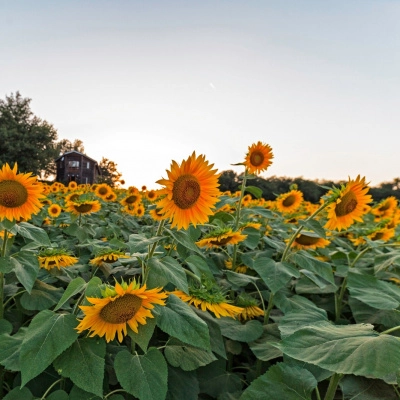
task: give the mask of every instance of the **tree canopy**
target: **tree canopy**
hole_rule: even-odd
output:
[[[59,154],[56,143],[57,137],[57,132],[53,125],[41,119],[33,114],[30,107],[31,99],[25,98],[17,91],[15,95],[6,96],[5,100],[0,100],[0,165],[7,163],[12,167],[16,161],[20,172],[31,172],[36,175],[43,176],[47,176],[54,173],[54,160]]]
[[[101,162],[100,160],[99,167],[101,172],[101,176],[98,179],[98,183],[105,183],[113,187],[123,182],[121,179],[122,175],[117,169],[117,164],[113,161],[109,160],[108,158],[102,157]]]

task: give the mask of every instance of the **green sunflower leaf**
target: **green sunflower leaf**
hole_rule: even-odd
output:
[[[21,385],[23,386],[46,369],[54,360],[58,356],[70,346],[77,339],[78,334],[75,329],[78,324],[76,317],[70,314],[57,314],[49,310],[43,310],[36,315],[32,320],[27,330],[21,346],[20,355],[21,377]]]
[[[218,323],[220,327],[222,335],[230,339],[235,340],[242,342],[251,342],[258,339],[263,333],[263,325],[259,321],[255,320],[250,320],[243,324],[239,321],[228,317],[222,317],[218,319]]]
[[[184,371],[179,368],[175,368],[169,365],[168,366],[168,391],[166,399],[169,400],[198,400],[198,396],[200,391],[199,387],[199,383],[197,379],[196,371]]]
[[[306,251],[300,250],[293,255],[293,259],[296,264],[300,267],[313,273],[318,276],[322,278],[333,285],[335,285],[335,281],[331,265],[330,264],[316,259]]]
[[[245,189],[245,191],[250,193],[256,197],[258,199],[260,199],[263,193],[262,189],[259,188],[255,186],[246,186]]]
[[[57,288],[46,283],[38,280],[36,280],[32,289],[30,293],[24,292],[20,299],[22,305],[25,309],[30,310],[44,310],[54,305],[59,301],[62,296],[63,290],[62,288]]]
[[[69,400],[69,396],[68,393],[63,390],[57,390],[53,392],[46,397],[46,400]]]
[[[138,327],[138,333],[134,332],[128,325],[127,330],[129,336],[134,342],[138,344],[141,349],[146,352],[150,341],[155,329],[156,325],[156,318],[146,318],[146,324],[143,325],[139,324]]]
[[[39,263],[37,257],[31,252],[24,251],[20,250],[15,256],[14,271],[19,281],[24,287],[28,293],[32,293],[31,292],[39,271]]]
[[[309,220],[298,220],[299,225],[303,226],[308,229],[314,232],[320,237],[324,239],[326,239],[326,234],[325,230],[320,223],[320,222],[313,219]]]
[[[71,390],[69,396],[69,400],[102,400],[103,396],[100,397],[94,394],[87,392],[75,385],[74,385]]]
[[[206,350],[210,350],[210,338],[207,324],[195,314],[190,305],[184,302],[176,296],[171,294],[169,296],[165,307],[160,307],[158,313],[157,324],[161,330],[185,343],[193,345]]]
[[[270,400],[311,400],[311,394],[318,384],[315,378],[310,371],[296,367],[289,366],[283,363],[278,363],[270,368],[266,373],[255,380],[249,386],[243,393],[239,400],[263,400],[267,398]]]
[[[65,302],[78,293],[82,292],[85,288],[86,288],[87,284],[83,278],[79,277],[78,277],[74,279],[68,284],[68,285],[60,300],[56,306],[53,311],[57,311],[60,308],[65,304]]]
[[[105,341],[100,339],[84,338],[76,341],[54,361],[53,365],[60,375],[71,379],[73,383],[82,389],[88,392],[93,393],[101,397],[103,394],[103,383],[105,362],[106,346]]]
[[[7,368],[8,370],[13,371],[20,371],[20,365],[19,358],[21,345],[24,338],[25,330],[21,329],[19,332],[12,336],[8,334],[4,334],[0,335],[0,364]]]
[[[28,388],[18,386],[11,390],[3,399],[4,400],[22,400],[20,399],[29,400],[34,400],[34,396]]]
[[[162,258],[157,258],[151,257],[148,263],[149,272],[148,279],[148,288],[163,287],[169,283],[174,284],[176,288],[185,292],[188,293],[188,284],[186,274],[181,264],[172,257],[167,256]]]
[[[299,329],[276,345],[283,353],[298,360],[306,362],[337,373],[358,375],[377,378],[385,377],[400,369],[400,353],[399,338],[389,335],[381,335],[373,331],[373,326],[368,324],[334,325],[329,322],[325,321]]]
[[[164,231],[169,233],[173,238],[178,243],[185,247],[185,248],[194,252],[198,254],[202,257],[204,258],[204,255],[202,251],[194,242],[188,231],[182,230],[172,230],[165,228],[164,227]]]
[[[200,278],[204,276],[214,281],[214,277],[211,271],[209,266],[205,260],[205,259],[196,255],[191,255],[185,259],[185,262],[194,273]]]
[[[150,348],[146,354],[142,355],[137,354],[133,355],[129,352],[125,350],[121,351],[116,355],[114,363],[115,371],[117,377],[122,387],[129,393],[141,400],[164,400],[166,396],[168,375],[167,364],[161,352],[155,348]]]
[[[51,246],[51,243],[47,234],[45,230],[26,222],[21,222],[15,225],[13,229],[20,235],[25,238],[30,239],[36,243],[41,246]]]

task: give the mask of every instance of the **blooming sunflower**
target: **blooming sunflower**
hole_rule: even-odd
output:
[[[215,230],[204,236],[204,238],[195,243],[200,247],[212,248],[216,248],[230,244],[236,244],[241,242],[247,238],[247,235],[242,234],[238,231],[239,232],[234,232],[229,228],[220,228],[222,229]]]
[[[355,180],[351,180],[336,193],[334,190],[334,195],[337,199],[326,207],[328,220],[325,225],[325,228],[333,230],[336,229],[339,231],[347,228],[352,225],[355,221],[362,222],[362,217],[368,210],[368,205],[372,200],[371,195],[366,195],[369,189],[365,181],[365,177],[361,178],[359,174]]]
[[[388,218],[392,217],[397,207],[398,201],[394,196],[391,196],[381,201],[377,206],[372,208],[371,212],[378,218]]]
[[[330,241],[320,237],[316,235],[312,232],[305,232],[303,231],[296,237],[292,244],[292,247],[299,249],[310,249],[323,248],[330,244]]]
[[[78,188],[78,184],[74,181],[70,181],[68,185],[68,190],[72,190],[72,191],[77,189]]]
[[[56,204],[50,204],[50,205],[48,209],[48,213],[50,217],[57,218],[61,213],[62,209],[60,205]]]
[[[33,214],[37,214],[43,205],[40,200],[45,197],[43,194],[43,187],[31,173],[17,173],[17,163],[15,163],[12,170],[7,162],[0,170],[0,221],[4,219],[20,221],[20,219],[29,220]]]
[[[120,204],[124,206],[131,206],[135,204],[139,204],[140,203],[142,199],[142,195],[138,192],[136,192],[131,194],[130,194],[124,198],[120,201]]]
[[[97,185],[94,191],[95,195],[103,199],[105,199],[112,191],[111,187],[107,184],[106,183],[102,183]]]
[[[100,266],[104,263],[113,263],[117,261],[121,258],[128,258],[130,257],[121,251],[115,250],[114,250],[110,248],[106,248],[97,253],[95,258],[90,261],[90,265]]]
[[[72,256],[69,252],[64,249],[60,248],[47,248],[39,253],[38,258],[40,268],[43,268],[50,271],[52,269],[56,267],[59,269],[71,266],[78,262],[78,258]]]
[[[92,305],[80,307],[85,315],[76,328],[79,333],[89,329],[89,337],[97,335],[101,337],[105,336],[107,342],[114,340],[116,334],[120,343],[127,334],[127,325],[136,333],[138,333],[138,324],[146,325],[146,318],[155,318],[150,310],[154,308],[154,304],[165,305],[166,293],[161,292],[162,288],[155,288],[150,290],[146,290],[146,285],[141,286],[133,280],[129,285],[123,281],[120,285],[117,281],[115,286],[108,286],[102,293],[102,298],[87,297],[87,299]]]
[[[248,151],[245,158],[244,164],[249,172],[252,174],[257,174],[267,169],[272,163],[273,156],[272,149],[268,144],[265,144],[259,141],[255,144],[249,146]]]
[[[395,229],[393,228],[381,228],[383,229],[379,229],[367,236],[370,240],[374,241],[378,240],[385,241],[385,242],[395,236]]]
[[[150,191],[146,191],[145,194],[146,198],[150,201],[151,201],[151,202],[156,200],[158,196],[158,194],[156,190],[148,190]]]
[[[292,191],[279,195],[276,201],[276,206],[279,211],[283,213],[291,213],[295,211],[299,208],[302,203],[303,199],[303,194],[301,191],[295,190],[290,190]]]
[[[167,171],[168,179],[162,179],[157,181],[160,185],[164,185],[163,193],[166,194],[157,204],[161,211],[172,223],[171,227],[187,229],[191,223],[195,226],[207,222],[209,216],[213,214],[212,210],[217,201],[220,194],[217,171],[212,169],[214,164],[209,164],[203,155],[197,156],[194,151],[190,157],[179,165],[173,160],[171,166],[171,171]]]
[[[87,214],[94,213],[100,210],[101,209],[101,205],[99,201],[97,200],[80,200],[78,201],[70,201],[66,203],[66,211],[68,211],[75,215]]]
[[[210,293],[206,288],[197,289],[189,288],[189,295],[180,290],[176,290],[169,293],[175,295],[185,302],[193,305],[197,308],[203,311],[209,310],[214,314],[216,318],[225,317],[230,317],[234,318],[244,310],[240,307],[238,307],[228,303],[224,296],[219,292]]]
[[[164,218],[163,214],[160,213],[161,209],[157,208],[154,208],[149,210],[149,214],[152,218],[152,219],[156,221],[160,221],[164,219]]]

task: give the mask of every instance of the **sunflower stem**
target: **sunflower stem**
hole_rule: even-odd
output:
[[[156,234],[156,237],[160,236],[163,230],[165,222],[165,219],[164,219],[160,221]],[[154,242],[148,254],[147,260],[148,259],[150,259],[153,255],[157,246],[158,242],[157,240],[156,242]]]
[[[329,384],[327,391],[325,395],[324,400],[333,400],[337,389],[337,387],[343,375],[343,374],[334,373],[331,378]]]
[[[0,271],[0,319],[4,319],[4,309],[5,308],[4,301],[4,273]],[[3,244],[1,252],[1,257],[5,257],[6,253],[6,248],[8,237],[8,230],[6,229],[4,230],[3,239]]]
[[[122,389],[117,389],[115,390],[110,392],[106,395],[104,396],[104,400],[105,400],[110,396],[116,393],[121,393],[119,392],[123,393],[121,392],[125,393],[129,393],[126,390]]]
[[[298,235],[302,230],[305,227],[301,224],[294,233],[289,240],[283,253],[281,258],[281,262],[283,262],[287,259],[289,251],[294,241]],[[307,218],[305,219],[305,223],[311,220],[320,212],[330,204],[328,201],[323,204],[312,214]]]
[[[384,334],[388,334],[397,330],[400,330],[400,326],[396,326],[382,332],[381,331],[381,335]]]
[[[267,310],[266,311],[264,315],[264,324],[268,324],[269,319],[271,311],[273,307],[274,303],[273,304],[274,298],[274,294],[271,292],[269,297]]]
[[[61,383],[64,379],[65,378],[61,378],[57,380],[51,384],[43,395],[40,400],[45,400],[47,396],[53,388],[55,386],[59,383]]]

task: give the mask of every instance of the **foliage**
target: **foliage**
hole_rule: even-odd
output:
[[[223,194],[207,224],[180,230],[172,229],[168,220],[156,221],[151,215],[157,204],[157,199],[149,200],[144,191],[140,193],[144,214],[135,214],[136,208],[128,209],[119,202],[128,196],[125,189],[114,189],[116,200],[107,201],[99,197],[101,210],[91,214],[73,215],[65,211],[66,197],[72,193],[61,185],[58,191],[46,187],[47,199],[40,213],[23,222],[1,220],[0,225],[0,288],[2,292],[0,327],[1,399],[131,400],[260,399],[397,399],[399,394],[400,350],[400,291],[399,210],[397,206],[391,210],[394,235],[385,239],[372,239],[370,234],[389,224],[387,219],[378,218],[373,207],[346,230],[339,232],[325,229],[327,207],[333,198],[325,197],[325,203],[304,204],[291,215],[278,211],[275,202],[260,198],[256,179],[245,172],[238,180],[242,191]],[[161,288],[168,296],[164,305],[156,304],[136,333],[129,328],[121,341],[78,332],[76,328],[84,315],[79,305],[89,306],[91,298],[102,297],[107,291],[104,286],[134,280],[150,289]],[[48,248],[64,249],[79,260],[70,266],[48,270],[40,267],[37,256]],[[200,248],[197,244],[204,236],[229,229],[247,236],[237,244],[221,243],[210,249]],[[294,239],[302,232],[307,232],[309,239],[326,238],[330,243],[316,248],[293,248]],[[221,299],[241,311],[246,307],[247,313],[217,318],[213,308]],[[110,254],[111,249],[124,256],[96,264],[90,262],[100,255]],[[64,210],[57,218],[48,218],[48,203],[58,203]],[[94,188],[81,187],[80,202],[96,197]],[[188,304],[178,293],[190,296],[197,293],[199,303]],[[245,201],[245,194],[250,192],[257,198]],[[250,305],[262,311],[251,316]]]
[[[107,158],[103,157],[99,163],[99,167],[102,175],[98,177],[97,183],[105,183],[112,187],[114,187],[120,183],[122,175],[117,169],[117,164],[113,161],[112,161]]]

